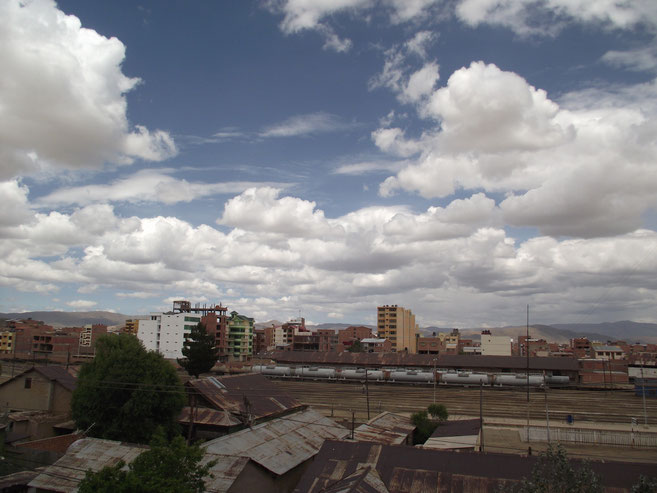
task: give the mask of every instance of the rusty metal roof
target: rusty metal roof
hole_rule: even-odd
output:
[[[527,358],[516,356],[451,355],[441,355],[437,357],[435,355],[409,354],[403,352],[391,353],[314,352],[292,351],[273,351],[262,355],[263,358],[269,358],[280,363],[318,365],[360,366],[409,367],[420,367],[433,368],[436,357],[435,365],[439,368],[468,369],[499,369],[522,370],[527,368]],[[578,363],[576,358],[560,357],[533,357],[528,360],[530,370],[569,371],[578,372]]]
[[[355,429],[353,438],[357,441],[363,441],[380,443],[385,444],[402,444],[406,442],[408,436],[412,434],[415,428],[408,417],[403,416],[387,412],[383,412],[366,423]]]
[[[296,487],[295,493],[317,493],[354,473],[365,465],[373,465],[390,493],[405,493],[411,491],[448,491],[456,493],[464,493],[472,491],[497,491],[500,487],[504,491],[511,485],[530,475],[537,458],[509,454],[487,453],[474,453],[423,449],[395,445],[327,440],[304,473]],[[604,461],[593,461],[588,464],[600,476],[605,487],[614,491],[630,491],[632,485],[640,475],[653,476],[657,475],[657,465],[650,464]]]
[[[363,466],[356,470],[353,474],[335,482],[323,489],[321,493],[389,493],[389,491],[381,479],[376,469],[371,466]]]
[[[19,448],[27,448],[37,450],[42,450],[55,452],[64,455],[71,444],[80,439],[84,438],[84,434],[80,433],[73,433],[71,434],[63,435],[25,442],[14,445]]]
[[[481,427],[481,423],[479,419],[468,419],[466,420],[459,420],[447,421],[438,426],[431,436],[432,438],[439,437],[464,436],[475,435],[479,434]]]
[[[337,439],[346,437],[349,431],[313,409],[307,409],[282,417],[276,418],[247,429],[209,441],[202,445],[208,452],[237,456],[246,456],[275,474],[281,475],[312,457],[317,453],[326,439]]]
[[[0,477],[0,491],[23,491],[27,489],[26,487],[28,483],[36,477],[39,473],[35,471],[22,471]],[[23,488],[25,489],[18,489]]]
[[[305,406],[282,390],[272,381],[257,373],[250,374],[214,377],[209,377],[188,381],[187,385],[197,391],[209,405],[219,410],[225,410],[236,416],[242,416],[246,414],[245,399],[250,403],[250,416],[256,420],[267,417],[271,417],[285,413],[295,409],[300,409]]]
[[[218,454],[206,453],[200,464],[204,465],[211,461],[216,461],[216,463],[210,470],[212,477],[205,478],[205,490],[215,493],[223,493],[229,490],[237,478],[242,472],[250,459],[247,457],[238,457]]]
[[[127,463],[131,462],[139,455],[149,448],[146,446],[93,438],[86,438],[74,442],[63,457],[52,465],[47,467],[32,480],[28,486],[57,492],[66,493],[77,491],[79,483],[85,476],[87,470],[97,471],[106,466],[113,466],[121,460]],[[249,457],[229,456],[221,454],[205,452],[200,464],[206,464],[211,461],[217,462],[210,470],[213,477],[205,480],[205,490],[219,493],[227,492],[249,461]]]
[[[218,410],[207,408],[201,408],[195,407],[193,413],[193,423],[197,425],[210,425],[218,427],[229,427],[241,425],[242,421],[232,415],[227,411],[223,410]],[[185,424],[189,423],[191,407],[184,407],[178,419],[178,423]]]
[[[73,443],[62,458],[50,466],[46,467],[43,472],[30,482],[28,486],[34,488],[63,493],[72,493],[76,491],[79,483],[85,476],[86,470],[98,471],[106,466],[113,466],[121,460],[127,463],[131,462],[140,454],[149,448],[145,446],[95,438],[84,438]]]

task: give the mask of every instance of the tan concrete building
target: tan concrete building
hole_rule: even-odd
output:
[[[508,336],[493,336],[489,330],[483,330],[481,336],[481,354],[485,356],[511,356],[512,342]]]
[[[415,315],[408,309],[394,305],[385,305],[377,307],[377,321],[378,337],[390,340],[392,344],[392,350],[399,352],[407,350],[410,353],[416,354],[417,350],[417,336],[418,328],[415,322]]]

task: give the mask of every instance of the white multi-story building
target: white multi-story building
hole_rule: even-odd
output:
[[[484,356],[511,356],[512,342],[510,337],[504,336],[494,336],[487,329],[481,333],[481,354]]]
[[[137,336],[144,345],[147,350],[152,350],[158,352],[168,359],[181,358],[183,345],[186,337],[191,331],[201,320],[201,315],[192,313],[151,313],[150,320],[139,320],[139,328]]]

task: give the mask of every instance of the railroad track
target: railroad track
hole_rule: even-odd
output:
[[[565,421],[568,415],[574,416],[575,420],[610,423],[628,423],[635,417],[640,424],[644,421],[643,401],[631,391],[624,390],[610,391],[564,390],[550,389],[547,393],[550,420]],[[338,411],[354,411],[359,417],[367,414],[367,402],[362,384],[312,381],[276,380],[276,384],[303,403],[316,407]],[[402,412],[415,412],[425,408],[433,402],[433,387],[425,387],[401,385],[369,385],[370,414],[381,411]],[[483,415],[493,417],[523,419],[527,417],[527,395],[525,389],[502,389],[483,387]],[[439,385],[436,389],[436,402],[445,404],[451,415],[479,415],[480,388],[447,387]],[[529,414],[531,419],[545,419],[545,393],[531,390],[529,401]],[[657,424],[657,400],[646,398],[646,413],[649,424]]]

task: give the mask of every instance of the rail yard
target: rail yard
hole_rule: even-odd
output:
[[[369,384],[367,390],[361,382],[338,383],[318,381],[279,379],[276,384],[302,402],[327,411],[342,414],[353,411],[360,420],[367,417],[367,395],[369,395],[370,414],[374,415],[380,411],[411,413],[423,409],[433,402],[434,390],[432,386]],[[529,393],[529,415],[532,420],[544,420],[546,416],[546,400],[550,420],[554,423],[565,423],[569,414],[575,421],[629,424],[634,417],[639,424],[644,423],[644,413],[643,400],[630,389],[599,390],[549,389],[547,391],[531,389]],[[473,387],[469,388],[436,385],[436,402],[445,404],[450,414],[478,416],[481,396],[484,417],[525,419],[527,415],[527,394],[524,388]],[[646,399],[646,413],[648,424],[657,424],[657,399]]]

